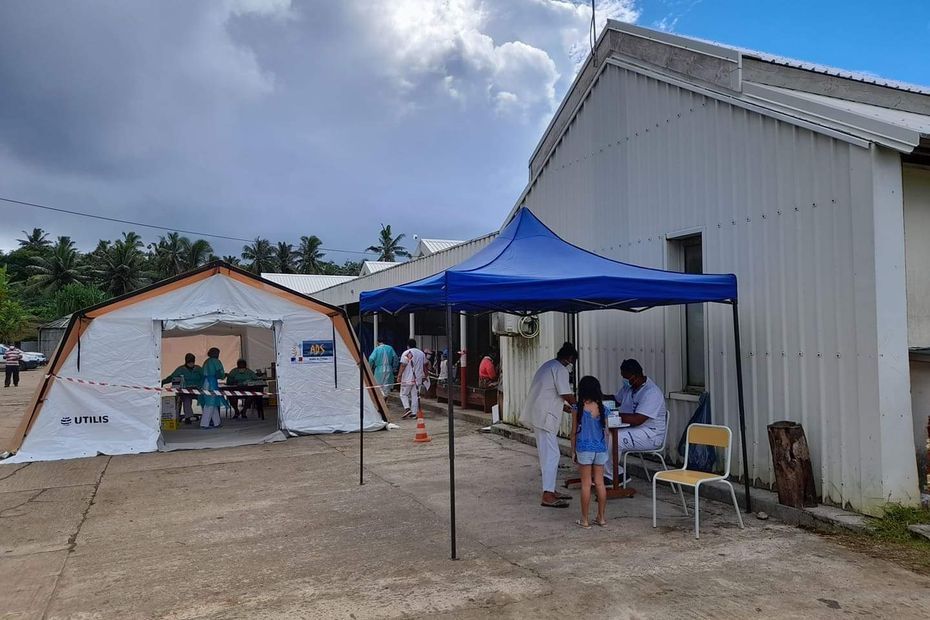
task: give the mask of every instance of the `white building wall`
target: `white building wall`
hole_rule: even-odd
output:
[[[880,355],[906,356],[906,343],[895,334],[879,343],[875,237],[893,245],[896,225],[875,219],[875,197],[889,188],[889,165],[898,160],[896,153],[869,150],[609,64],[523,201],[551,228],[571,242],[611,258],[659,268],[668,268],[668,238],[685,231],[703,234],[704,272],[736,273],[739,281],[750,469],[752,478],[770,484],[772,476],[766,424],[783,418],[801,422],[806,429],[818,485],[826,500],[868,511],[883,500],[914,501],[916,492],[916,472],[911,451],[906,451],[911,464],[888,453],[895,440],[910,446],[912,434],[908,388],[907,367],[890,366],[884,375],[889,383],[879,394]],[[679,343],[668,341],[681,310],[656,308],[640,314],[605,311],[582,314],[579,344],[583,373],[598,375],[607,391],[617,389],[619,362],[635,356],[668,393],[684,386],[666,383],[680,374]],[[731,306],[710,304],[705,313],[707,350],[706,369],[715,422],[738,429]],[[513,420],[536,365],[551,355],[551,325],[543,322],[542,352],[510,339],[502,344],[509,372],[505,382],[506,419]],[[901,310],[898,325],[905,326],[903,270],[884,282],[889,301],[881,309],[883,321],[893,319],[895,303]],[[670,400],[670,451],[674,448],[695,403]],[[892,268],[895,257],[885,253],[882,266]],[[893,197],[881,195],[887,209],[894,210]],[[903,260],[903,228],[898,243]]]

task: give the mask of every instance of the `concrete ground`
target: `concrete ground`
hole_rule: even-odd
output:
[[[822,537],[774,522],[748,519],[746,530],[737,529],[731,507],[706,501],[701,540],[692,538],[692,519],[684,517],[670,492],[659,494],[660,528],[652,529],[650,494],[642,483],[637,498],[610,501],[608,528],[576,528],[578,495],[568,510],[545,509],[538,505],[538,471],[534,448],[480,432],[464,421],[456,426],[459,561],[449,561],[447,436],[443,419],[427,420],[432,443],[413,444],[414,421],[400,422],[401,429],[365,436],[365,486],[358,486],[358,435],[304,437],[267,445],[0,466],[0,618],[287,618],[490,617],[691,618],[729,617],[828,618],[854,615],[905,618],[930,618],[930,579],[839,546]],[[0,393],[0,429],[12,428],[9,418],[21,414],[9,404],[20,399],[10,391]]]

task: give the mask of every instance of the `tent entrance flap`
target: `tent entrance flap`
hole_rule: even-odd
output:
[[[165,318],[161,319],[164,331],[184,331],[188,332],[201,331],[220,325],[229,326],[255,327],[265,329],[272,329],[275,319],[264,318],[216,312],[193,316]]]

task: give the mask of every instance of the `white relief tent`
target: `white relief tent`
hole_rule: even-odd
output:
[[[147,388],[158,387],[162,377],[161,348],[164,335],[238,330],[243,333],[265,330],[269,333],[277,373],[278,429],[286,435],[368,431],[384,429],[386,407],[378,389],[364,389],[363,408],[359,413],[359,389],[373,387],[372,375],[344,311],[224,263],[218,262],[74,314],[46,376],[36,392],[8,449],[15,454],[2,462],[22,462],[157,451],[161,433],[161,392]],[[317,343],[321,359],[304,357],[304,344]],[[83,423],[71,423],[78,417]]]

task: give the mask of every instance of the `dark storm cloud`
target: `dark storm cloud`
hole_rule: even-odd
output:
[[[129,219],[245,237],[262,236],[295,242],[301,234],[319,234],[328,247],[363,248],[371,243],[381,221],[412,235],[466,239],[496,228],[526,182],[526,161],[574,68],[569,42],[584,38],[585,16],[575,3],[552,0],[519,0],[496,12],[476,0],[426,0],[294,2],[283,0],[0,2],[0,195]],[[72,234],[84,248],[127,227],[0,205],[0,247],[10,247],[21,229],[41,226],[56,234]],[[217,253],[238,253],[241,243],[216,241]],[[633,2],[605,3],[626,11]],[[149,240],[158,233],[138,230]]]

